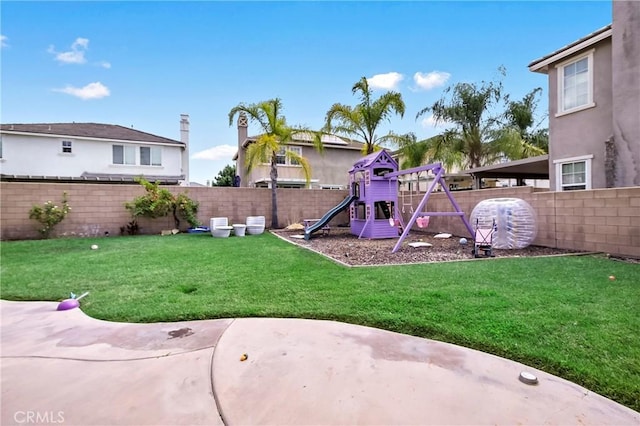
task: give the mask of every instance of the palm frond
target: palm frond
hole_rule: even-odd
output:
[[[360,94],[360,102],[354,107],[347,106],[342,104],[334,104],[327,113],[323,130],[352,137],[357,136],[363,138],[365,153],[367,154],[381,148],[380,142],[376,137],[376,130],[384,120],[388,120],[391,114],[397,114],[403,117],[405,110],[405,105],[399,92],[387,92],[377,99],[372,100],[372,92],[365,76],[352,86],[352,95]]]
[[[259,137],[256,142],[249,145],[246,152],[245,163],[248,173],[256,166],[260,164],[270,163],[272,159],[274,152],[278,152],[280,146],[276,136],[264,134]]]
[[[296,163],[302,167],[303,172],[307,186],[311,180],[311,167],[307,159],[293,151],[287,150],[285,152],[285,157],[289,158],[292,162]]]

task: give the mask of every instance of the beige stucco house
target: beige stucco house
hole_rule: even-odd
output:
[[[277,186],[285,188],[337,189],[348,189],[349,179],[348,170],[362,157],[363,143],[332,135],[323,135],[322,140],[324,148],[323,153],[317,152],[313,145],[312,136],[308,133],[301,132],[297,134],[293,141],[287,144],[286,149],[294,151],[308,160],[312,176],[308,185],[301,166],[293,163],[283,155],[279,157]],[[236,162],[237,173],[240,179],[239,186],[244,187],[271,187],[270,170],[270,164],[266,163],[252,168],[251,172],[247,174],[245,160],[245,153],[248,146],[257,140],[258,136],[248,136],[248,121],[246,115],[240,113],[237,120],[238,140],[238,150],[232,159]]]
[[[549,90],[549,166],[550,189],[557,191],[636,186],[640,185],[640,2],[628,1],[613,1],[613,23],[529,64],[530,71],[548,74]]]

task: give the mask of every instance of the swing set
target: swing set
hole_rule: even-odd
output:
[[[404,191],[402,194],[402,200],[399,212],[396,205],[395,218],[391,218],[389,222],[392,225],[401,226],[402,233],[392,251],[393,254],[398,250],[414,224],[421,228],[427,227],[429,223],[429,218],[433,216],[459,216],[472,237],[476,234],[466,218],[464,213],[453,197],[444,179],[444,169],[441,163],[436,163],[428,165],[415,168],[389,173],[384,176],[388,179],[406,175],[410,176],[409,184],[414,181],[410,179],[415,172],[416,176],[416,183],[419,183],[420,173],[431,171],[435,176],[428,189],[419,204],[414,211],[413,202],[413,188],[409,187],[409,201],[406,202]],[[433,212],[423,211],[430,196],[437,184],[440,184],[455,209],[451,212]],[[402,214],[406,213],[405,209],[407,206],[411,217],[405,227],[402,221]]]
[[[413,173],[410,173],[411,178],[402,182],[409,184],[408,190],[409,194],[408,196],[404,195],[406,191],[399,191],[401,195],[400,207],[396,206],[395,210],[395,215],[389,218],[389,225],[399,227],[400,231],[404,229],[404,224],[401,222],[408,209],[409,214],[413,214],[413,196],[414,192],[418,195],[420,180],[420,172],[416,172],[416,181],[413,180]],[[416,220],[416,225],[420,228],[426,228],[429,224],[429,216],[419,216]],[[416,185],[414,189],[413,185],[414,181]],[[389,185],[391,185],[391,180],[389,180]],[[400,208],[402,214],[397,209]]]

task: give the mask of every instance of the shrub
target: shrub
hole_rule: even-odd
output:
[[[134,220],[138,217],[156,218],[168,216],[171,212],[174,218],[175,228],[179,228],[180,222],[179,217],[183,218],[193,227],[199,226],[199,222],[196,215],[198,210],[199,202],[190,199],[184,192],[175,196],[168,190],[164,188],[160,188],[158,182],[151,183],[143,178],[137,178],[136,182],[140,183],[145,189],[146,193],[144,195],[137,197],[131,202],[125,203],[125,207],[130,211]]]
[[[183,217],[189,224],[193,228],[198,227],[200,223],[196,216],[198,211],[199,203],[196,201],[190,199],[185,193],[180,193],[176,198],[175,203],[175,207],[179,216]],[[174,214],[175,217],[175,211]]]
[[[64,219],[71,209],[68,203],[66,192],[63,192],[63,196],[62,207],[54,205],[52,201],[48,201],[41,206],[35,205],[32,207],[29,213],[29,218],[37,221],[41,224],[38,230],[44,238],[49,238],[51,233],[56,225],[60,223]]]

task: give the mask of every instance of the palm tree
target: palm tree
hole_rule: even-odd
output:
[[[361,138],[364,142],[363,153],[369,154],[379,149],[380,144],[390,136],[378,137],[375,132],[384,120],[389,120],[392,113],[398,114],[402,118],[406,109],[400,93],[392,91],[387,92],[377,99],[372,100],[372,91],[369,86],[366,77],[362,77],[352,88],[352,94],[360,93],[361,102],[354,107],[337,103],[332,106],[326,115],[326,122],[323,131],[327,133],[340,134],[349,137]]]
[[[311,178],[311,167],[305,158],[293,151],[284,148],[292,141],[296,134],[313,133],[313,145],[320,152],[324,151],[319,133],[311,131],[302,127],[292,127],[287,125],[285,117],[281,115],[282,105],[281,99],[277,98],[253,104],[246,105],[242,103],[231,109],[228,115],[230,127],[232,125],[237,114],[245,113],[250,120],[259,124],[263,133],[247,149],[245,166],[248,174],[257,165],[270,162],[270,172],[272,203],[272,228],[278,228],[277,191],[277,182],[278,176],[277,159],[278,155],[283,155],[301,166],[308,186]]]
[[[444,97],[437,101],[430,107],[426,107],[416,115],[416,119],[428,112],[432,113],[436,123],[447,123],[453,126],[441,134],[432,138],[430,142],[434,159],[439,160],[445,163],[453,161],[458,165],[464,168],[472,168],[490,164],[499,158],[501,154],[500,149],[493,141],[498,122],[497,118],[487,117],[491,108],[501,100],[502,84],[491,82],[487,83],[483,82],[480,87],[473,83],[459,83],[444,90],[445,96],[451,94],[449,99]]]
[[[394,144],[398,146],[398,150],[401,158],[400,169],[407,169],[420,166],[421,165],[428,161],[428,156],[430,152],[428,144],[424,141],[418,141],[416,135],[411,132],[403,135],[398,135],[392,134],[388,136]]]
[[[534,118],[535,112],[538,102],[536,98],[542,90],[541,88],[536,88],[524,96],[521,101],[514,101],[508,102],[504,117],[506,120],[506,124],[499,132],[498,142],[505,155],[511,160],[515,160],[529,157],[537,155],[542,155],[548,152],[548,129],[539,127],[540,123],[534,126]]]
[[[388,139],[396,145],[398,146],[399,157],[401,158],[400,169],[407,169],[417,167],[425,163],[430,153],[430,147],[426,141],[418,141],[416,135],[410,131],[409,133],[402,135],[396,135],[392,133],[388,135]],[[418,178],[416,187],[416,191],[419,191],[419,180]]]
[[[398,151],[402,160],[401,159],[400,169],[408,169],[431,163],[435,161],[441,161],[447,170],[454,165],[460,163],[463,159],[459,151],[446,151],[442,150],[438,151],[438,146],[441,136],[436,136],[426,139],[418,141],[416,135],[411,132],[403,135],[396,135],[392,133],[386,137],[398,147]],[[419,178],[415,189],[419,192]]]

